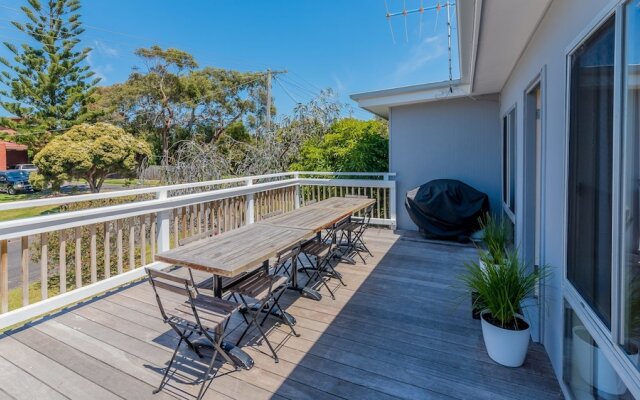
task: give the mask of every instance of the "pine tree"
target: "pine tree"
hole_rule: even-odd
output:
[[[28,0],[28,6],[20,7],[28,22],[23,23],[12,21],[13,25],[20,31],[29,36],[30,40],[19,47],[10,42],[3,42],[13,55],[12,61],[0,57],[0,61],[6,68],[0,74],[2,100],[0,104],[7,111],[20,119],[16,127],[21,134],[19,141],[32,145],[36,151],[46,143],[51,135],[59,133],[80,122],[91,121],[94,117],[88,107],[92,100],[92,95],[98,82],[86,61],[90,48],[78,49],[79,37],[83,32],[80,16],[77,12],[80,8],[80,0],[48,0],[44,6],[37,0]]]

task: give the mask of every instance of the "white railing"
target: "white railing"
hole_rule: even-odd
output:
[[[176,246],[189,237],[207,232],[218,234],[259,220],[261,216],[275,210],[289,211],[304,205],[310,199],[321,200],[328,197],[357,193],[377,199],[372,220],[374,224],[395,226],[395,173],[287,172],[283,173],[100,193],[21,201],[0,204],[0,212],[35,207],[60,207],[59,212],[33,217],[0,222],[0,330],[15,325],[141,278],[145,267],[161,268],[165,266],[153,261],[155,254]],[[20,285],[9,287],[9,272],[11,268],[20,270]],[[40,280],[29,279],[30,265],[38,263]]]

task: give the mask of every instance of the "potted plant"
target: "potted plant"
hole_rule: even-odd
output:
[[[533,295],[544,268],[540,268],[532,272],[527,271],[517,252],[513,250],[505,253],[503,258],[498,262],[488,253],[482,253],[481,258],[484,268],[479,263],[473,262],[466,264],[467,273],[461,278],[467,288],[477,293],[474,306],[482,310],[480,314],[483,337],[488,354],[495,361],[505,366],[514,367],[521,366],[525,359],[529,343],[530,331],[529,324],[522,315],[521,306],[524,299]]]
[[[481,228],[481,235],[484,245],[480,247],[478,265],[485,271],[487,263],[496,264],[503,262],[509,245],[510,229],[505,219],[486,213],[479,219],[479,224]],[[480,309],[475,306],[478,293],[473,290],[471,294],[472,308],[472,317],[475,319],[480,319]]]
[[[497,216],[486,213],[479,221],[480,226],[483,233],[484,248],[481,248],[479,262],[483,268],[487,257],[481,257],[485,254],[488,258],[493,263],[501,263],[505,257],[510,241],[510,228],[505,219]]]

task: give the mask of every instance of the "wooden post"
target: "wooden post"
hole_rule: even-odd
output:
[[[141,266],[147,265],[146,264],[146,215],[141,215],[140,218],[140,245],[141,253],[140,257],[141,261]]]

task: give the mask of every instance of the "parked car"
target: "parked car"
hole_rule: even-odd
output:
[[[29,181],[29,172],[24,170],[10,170],[8,171],[0,171],[0,192],[5,192],[11,195],[17,194],[19,192],[33,192],[34,190],[32,186]]]
[[[8,169],[13,170],[21,170],[31,172],[37,172],[38,170],[37,166],[33,164],[17,164],[12,166]]]

